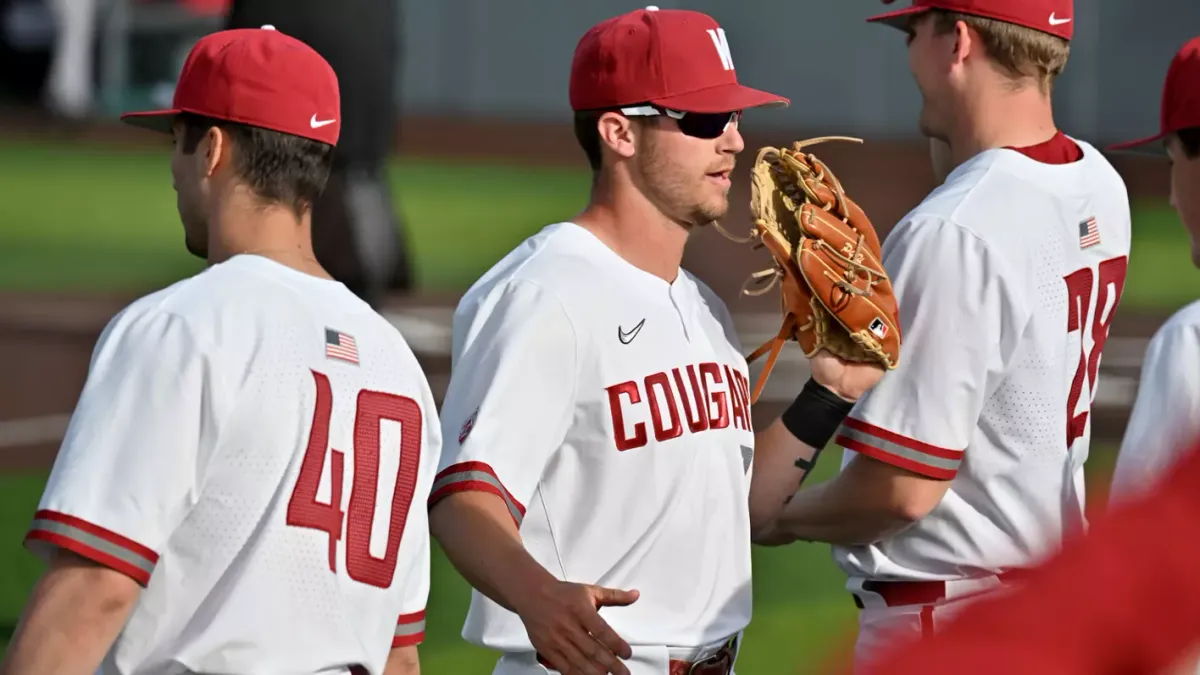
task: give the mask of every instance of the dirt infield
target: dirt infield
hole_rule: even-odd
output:
[[[45,468],[51,460],[85,377],[91,350],[106,321],[133,296],[0,293],[0,403],[0,469]],[[489,158],[541,164],[578,164],[582,159],[568,126],[430,119],[407,119],[400,127],[400,150],[422,156]],[[831,143],[821,147],[822,155],[884,233],[928,192],[933,183],[926,147],[920,142],[870,141],[866,144]],[[701,232],[689,246],[684,264],[714,288],[737,314],[771,313],[778,305],[774,293],[760,298],[739,297],[737,292],[748,272],[767,266],[766,254],[725,240],[715,231]],[[1145,340],[1166,317],[1121,311],[1113,324],[1111,345],[1105,352],[1101,383],[1110,377],[1126,386],[1135,381]],[[386,308],[405,319],[405,325],[437,342],[445,326],[426,318],[426,309],[444,314],[456,300],[454,296],[395,297]],[[1165,162],[1149,159],[1121,159],[1117,167],[1126,177],[1132,194],[1141,197],[1161,196],[1167,183]],[[1118,439],[1127,418],[1129,395],[1126,391],[1095,413],[1096,437]],[[816,133],[770,138],[747,138],[748,149],[735,175],[734,205],[749,204],[747,156],[759,145],[787,143]],[[144,136],[107,126],[70,130],[71,140],[110,143],[146,143]],[[421,356],[439,398],[444,387],[449,363],[443,350],[415,348]],[[63,135],[62,130],[48,128],[35,117],[6,119],[5,132],[17,129],[22,136]],[[750,229],[745,206],[738,206],[724,225],[739,234]],[[764,408],[755,418],[768,421],[774,412]]]

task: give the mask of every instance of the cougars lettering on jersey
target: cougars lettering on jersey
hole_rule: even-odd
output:
[[[917,580],[986,576],[1009,567],[1027,565],[1056,548],[1066,531],[1083,526],[1083,468],[1090,436],[1090,410],[1101,353],[1123,288],[1129,250],[1130,215],[1125,188],[1115,171],[1092,146],[1079,142],[1084,157],[1069,164],[1046,163],[1009,149],[987,150],[959,166],[946,181],[896,227],[884,244],[884,265],[892,277],[899,302],[906,349],[900,364],[855,406],[835,440],[845,448],[844,465],[860,454],[931,478],[952,481],[942,502],[925,518],[902,532],[870,546],[835,547],[835,560],[853,578]]]
[[[742,372],[714,362],[709,362],[653,373],[640,380],[630,380],[606,387],[616,448],[621,452],[646,446],[652,436],[657,443],[683,436],[684,432],[693,434],[726,428],[731,424],[740,429],[751,431],[748,379]],[[626,420],[645,410],[649,412],[652,428],[648,433],[645,421],[627,425]]]
[[[453,372],[442,411],[447,443],[430,502],[467,490],[490,492],[504,499],[530,554],[557,578],[641,591],[640,600],[628,607],[604,609],[604,617],[631,643],[647,645],[704,645],[738,632],[750,619],[748,490],[753,439],[747,367],[728,314],[720,300],[684,271],[671,284],[629,265],[586,230],[569,222],[548,226],[511,253],[470,289],[458,306],[453,325]],[[463,635],[474,643],[509,652],[532,650],[520,619],[475,591]]]
[[[356,663],[373,675],[381,674],[390,648],[421,642],[429,580],[429,543],[425,505],[440,455],[441,429],[431,391],[411,351],[393,327],[338,283],[311,277],[258,256],[239,256],[132,304],[110,322],[95,348],[89,375],[25,542],[42,555],[59,546],[130,576],[146,588],[101,668],[104,674],[155,672],[342,672]]]

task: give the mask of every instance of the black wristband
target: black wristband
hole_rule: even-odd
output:
[[[781,415],[781,421],[793,436],[813,448],[819,453],[830,441],[845,418],[853,408],[854,403],[846,401],[822,385],[810,378],[794,401]],[[816,460],[816,455],[806,462],[809,469]],[[800,464],[801,460],[796,465],[806,469]]]

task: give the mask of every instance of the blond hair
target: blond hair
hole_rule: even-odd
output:
[[[1019,88],[1028,80],[1034,80],[1042,92],[1049,93],[1056,79],[1064,71],[1070,51],[1069,42],[1065,39],[1034,29],[1007,22],[954,12],[934,10],[934,26],[937,33],[951,32],[960,20],[978,34],[990,59],[1013,80],[1014,88]]]

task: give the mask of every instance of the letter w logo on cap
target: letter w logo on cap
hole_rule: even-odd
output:
[[[734,70],[734,65],[729,45],[723,28],[718,28],[714,29],[706,29],[717,51],[725,71]]]

